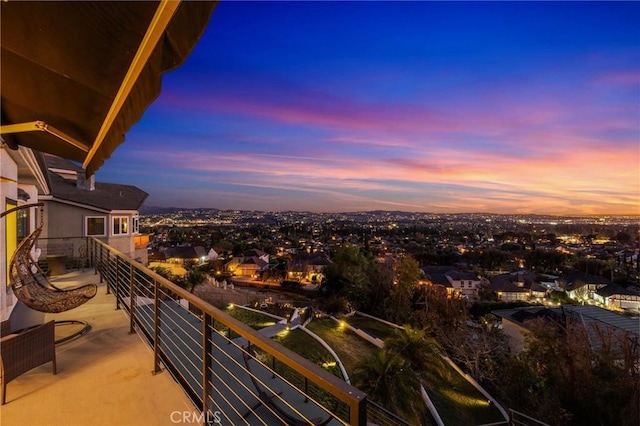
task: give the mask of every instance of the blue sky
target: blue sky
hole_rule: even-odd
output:
[[[475,212],[569,214],[640,214],[640,3],[632,2],[222,2],[215,9],[207,30],[184,65],[164,76],[162,94],[127,135],[125,141],[97,174],[98,180],[136,185],[150,194],[147,205],[260,210],[356,211],[377,209],[434,212]]]

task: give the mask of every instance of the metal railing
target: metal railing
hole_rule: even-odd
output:
[[[368,424],[380,426],[411,426],[408,422],[402,418],[396,415],[370,400],[368,400],[367,405],[367,420]]]
[[[549,424],[518,411],[511,409],[509,409],[511,419],[510,424],[516,426],[550,426]]]
[[[43,270],[48,274],[50,271],[50,264],[52,258],[57,258],[55,263],[67,269],[83,269],[89,266],[88,249],[90,242],[90,237],[40,237],[37,241],[37,249],[39,250],[38,261]]]
[[[206,416],[225,424],[338,424],[365,425],[367,421],[367,399],[364,393],[306,359],[257,332],[246,325],[98,240],[93,238],[90,243],[90,261],[107,285],[107,290],[115,295],[117,309],[126,310],[130,320],[130,332],[138,332],[154,349],[154,372],[169,371],[194,403]],[[375,412],[382,411],[371,405]]]
[[[86,255],[83,251],[87,248],[91,237],[85,237],[79,236],[77,237],[53,237],[49,238],[45,237],[41,237],[38,239],[37,246],[41,251],[41,257],[43,260],[49,255],[55,255],[66,256],[71,259]]]

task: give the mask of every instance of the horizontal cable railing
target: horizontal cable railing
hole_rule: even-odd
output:
[[[369,424],[373,424],[379,426],[410,426],[410,423],[398,416],[387,410],[381,406],[369,400],[367,404],[367,420]]]
[[[154,370],[158,373],[163,365],[183,388],[192,401],[210,418],[219,419],[224,424],[262,424],[267,425],[340,424],[363,425],[367,423],[367,399],[364,393],[313,363],[266,337],[199,298],[98,240],[94,239],[91,243],[90,257],[93,265],[107,284],[107,290],[116,296],[116,306],[129,314],[131,332],[138,331],[154,350]]]

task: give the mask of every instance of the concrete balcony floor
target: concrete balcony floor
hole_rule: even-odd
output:
[[[98,284],[98,294],[86,304],[65,313],[45,315],[45,320],[82,320],[91,324],[91,331],[77,338],[56,345],[57,375],[52,375],[51,362],[35,368],[9,383],[7,387],[7,404],[0,407],[0,422],[3,426],[16,425],[76,425],[91,426],[95,425],[142,426],[149,425],[198,424],[197,414],[199,410],[190,402],[182,389],[166,371],[153,375],[153,352],[137,334],[129,334],[129,319],[123,311],[115,309],[115,297],[107,293],[105,284]],[[98,283],[99,278],[91,269],[84,272],[74,271],[51,280],[59,287],[74,286],[87,283]],[[70,330],[67,326],[56,327],[57,338]],[[190,413],[190,417],[184,418],[182,413]]]

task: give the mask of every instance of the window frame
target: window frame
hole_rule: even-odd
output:
[[[132,236],[133,235],[135,235],[139,234],[139,216],[137,215],[135,215],[131,217],[131,227],[130,227]]]
[[[129,224],[129,216],[125,215],[120,215],[116,216],[111,216],[111,235],[116,236],[130,235],[129,229],[130,231]],[[117,226],[116,224],[117,221]]]
[[[84,237],[103,237],[107,236],[107,216],[103,215],[88,215],[84,217]],[[89,234],[89,219],[103,219],[103,229],[101,234]]]

